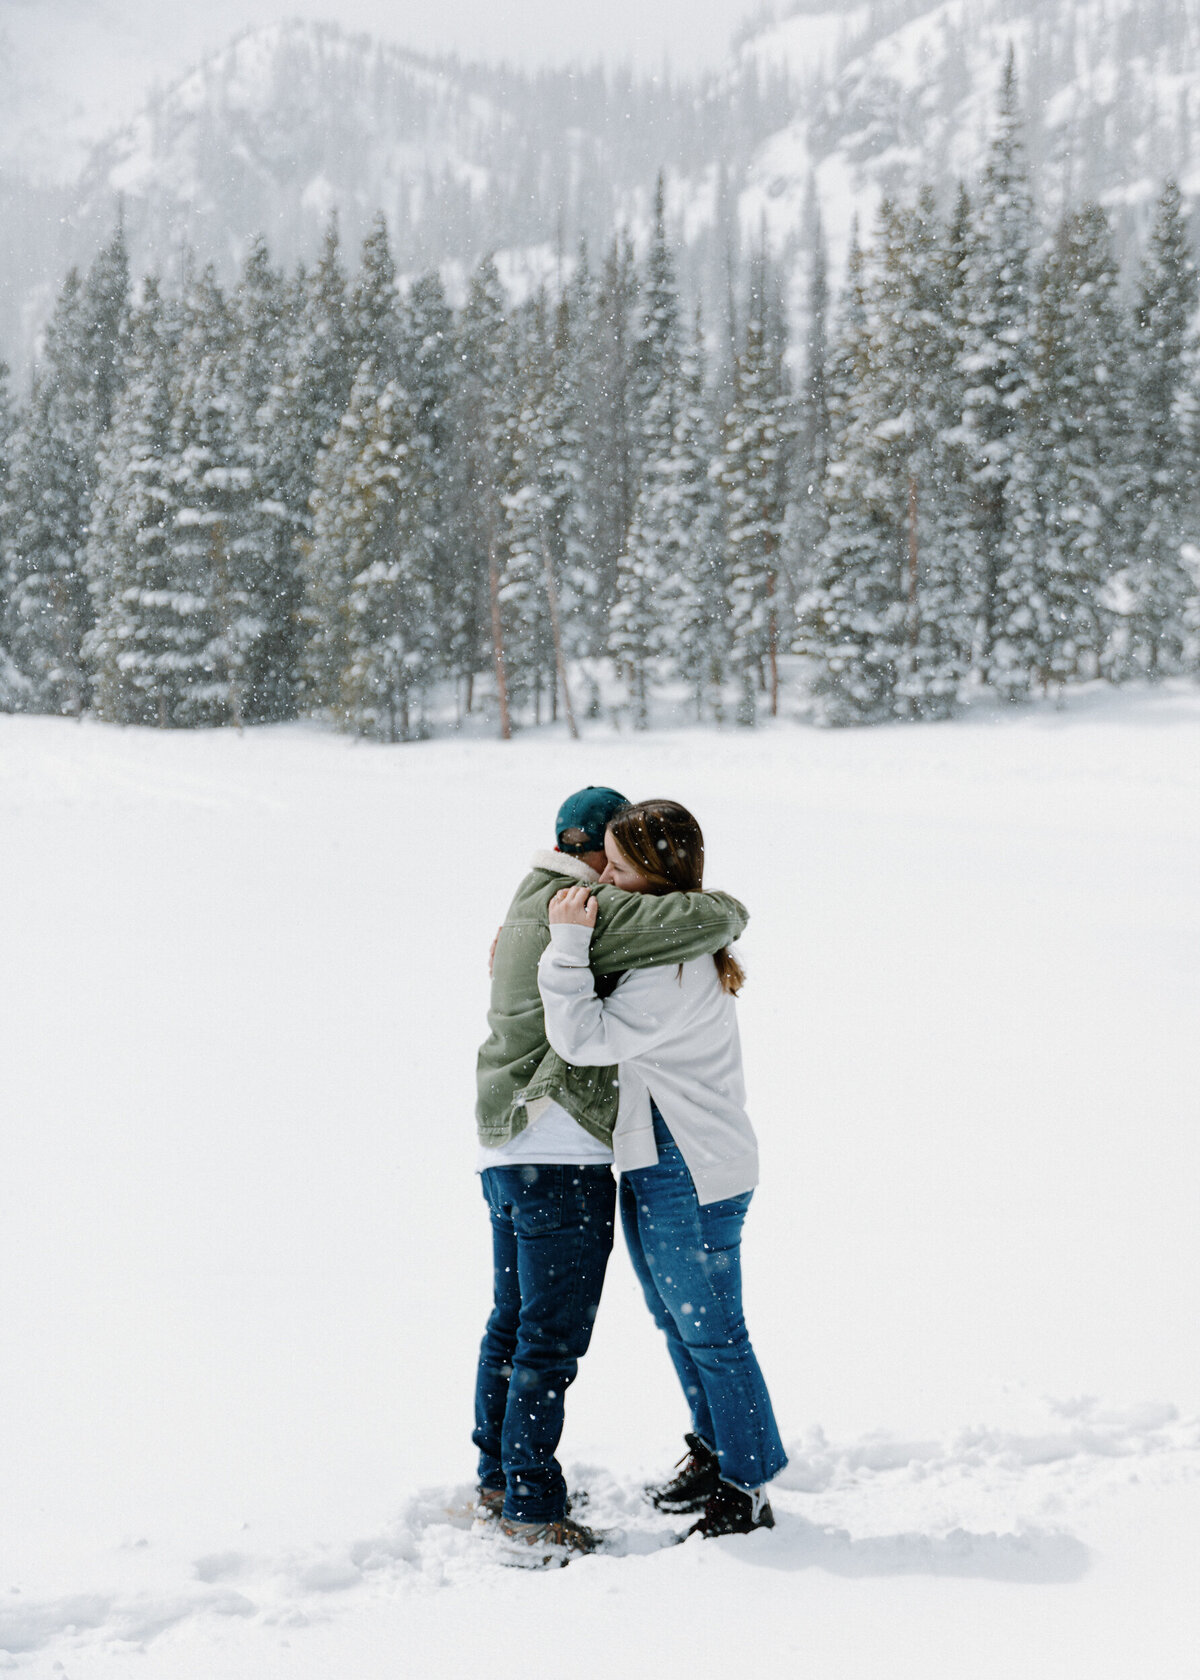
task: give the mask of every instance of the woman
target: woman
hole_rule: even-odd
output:
[[[740,1238],[758,1172],[756,1139],[744,1109],[744,1089],[734,999],[745,977],[729,950],[675,965],[626,973],[610,996],[598,998],[588,959],[597,906],[587,886],[562,889],[549,904],[551,941],[538,966],[547,1035],[552,1048],[572,1066],[619,1064],[620,1106],[613,1143],[620,1174],[620,1214],[629,1252],[651,1313],[664,1335],[693,1418],[687,1455],[673,1480],[648,1492],[660,1509],[703,1513],[688,1532],[711,1536],[775,1526],[765,1486],[787,1463],[765,1384],[746,1331],[741,1305]],[[625,808],[606,828],[604,882],[627,891],[659,895],[702,888],[704,839],[693,816],[673,801],[651,801]]]

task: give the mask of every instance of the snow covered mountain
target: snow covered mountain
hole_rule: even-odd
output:
[[[111,219],[113,199],[121,198],[148,260],[161,262],[184,242],[209,255],[239,248],[250,230],[261,229],[284,256],[307,249],[332,210],[337,210],[350,237],[382,206],[404,244],[411,226],[431,220],[433,200],[450,227],[464,214],[458,237],[468,237],[472,208],[484,203],[503,219],[506,175],[521,171],[522,125],[497,99],[471,89],[468,77],[366,37],[350,36],[331,26],[291,23],[248,32],[147,103],[130,124],[97,146],[81,179],[78,215],[87,222]],[[486,168],[488,155],[505,159],[505,167]],[[518,217],[513,231],[518,239],[528,236]]]
[[[148,99],[128,122],[97,143],[72,187],[45,187],[0,159],[0,216],[14,236],[0,247],[0,347],[19,353],[68,260],[87,260],[123,205],[138,263],[171,267],[186,245],[226,270],[260,230],[286,260],[312,253],[327,215],[336,208],[351,246],[377,207],[387,212],[402,268],[468,265],[485,249],[505,250],[510,279],[546,273],[582,234],[603,239],[619,223],[641,228],[658,168],[667,170],[669,207],[689,252],[684,270],[694,284],[717,286],[731,240],[767,232],[778,251],[803,245],[814,192],[837,257],[855,213],[869,226],[878,196],[973,175],[987,142],[1002,64],[1012,46],[1028,117],[1029,159],[1047,212],[1065,200],[1097,196],[1114,210],[1122,233],[1134,227],[1167,173],[1179,175],[1190,197],[1200,193],[1200,0],[866,0],[857,6],[810,0],[744,37],[721,75],[690,83],[580,71],[519,72],[430,59],[329,24],[295,23],[251,30]]]
[[[337,209],[345,241],[352,249],[379,207],[385,211],[402,268],[471,263],[486,250],[508,249],[510,277],[542,272],[583,233],[601,239],[647,204],[660,166],[681,177],[721,155],[739,175],[762,140],[788,118],[783,78],[734,64],[722,77],[677,87],[661,76],[582,70],[521,71],[433,59],[327,24],[293,22],[247,31],[171,85],[152,93],[132,119],[96,145],[62,205],[64,235],[51,241],[55,265],[39,245],[34,260],[14,249],[0,256],[0,290],[10,297],[9,322],[0,319],[0,344],[23,331],[10,300],[30,295],[31,261],[56,282],[69,260],[85,261],[111,228],[121,206],[138,264],[172,268],[186,247],[226,269],[256,233],[265,233],[276,256],[290,261],[311,254],[331,212]]]
[[[778,240],[799,225],[811,180],[835,242],[844,237],[852,215],[868,213],[882,194],[908,195],[923,178],[942,184],[977,171],[989,136],[1000,72],[1010,47],[1014,54],[1026,116],[1030,164],[1048,212],[1065,202],[1096,197],[1128,228],[1172,173],[1193,197],[1200,192],[1200,0],[900,0],[847,8],[810,3],[748,40],[741,49],[742,60],[787,71],[802,89],[794,119],[760,147],[743,186],[741,215],[749,226],[764,220]]]

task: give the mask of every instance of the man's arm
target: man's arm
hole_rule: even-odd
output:
[[[712,954],[739,938],[749,920],[747,909],[732,896],[718,892],[674,892],[660,896],[625,891],[609,886],[595,888],[599,916],[591,945],[591,968],[598,974],[661,966]]]

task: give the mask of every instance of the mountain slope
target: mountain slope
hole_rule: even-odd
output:
[[[780,76],[737,64],[719,79],[676,88],[664,79],[587,71],[522,72],[434,60],[329,25],[293,23],[249,31],[149,102],[130,124],[95,149],[80,182],[74,221],[90,241],[107,227],[120,200],[141,259],[168,266],[184,242],[222,262],[261,230],[287,260],[312,252],[329,212],[338,210],[347,242],[354,243],[379,207],[387,216],[402,268],[473,260],[487,250],[572,247],[580,234],[603,238],[648,194],[660,165],[680,174],[723,155],[734,172],[743,172],[756,146],[788,117],[789,102]]]
[[[1196,0],[941,0],[935,4],[910,3],[802,10],[750,39],[742,48],[743,59],[787,70],[805,89],[798,115],[760,149],[751,166],[743,198],[743,220],[756,225],[762,217],[778,239],[798,226],[811,179],[836,242],[843,241],[852,215],[868,216],[881,194],[910,195],[925,178],[941,186],[978,172],[986,147],[1000,74],[1010,46],[1014,54],[1026,116],[1029,163],[1043,208],[1051,214],[1065,202],[1097,197],[1130,229],[1169,173],[1179,177],[1191,197],[1200,191],[1200,3]]]
[[[0,212],[18,235],[0,247],[0,346],[19,352],[68,260],[87,261],[122,204],[138,264],[172,268],[186,245],[227,272],[254,235],[264,231],[281,260],[310,256],[333,208],[351,248],[378,207],[387,214],[401,268],[462,267],[490,248],[509,251],[508,275],[547,273],[582,235],[603,241],[617,224],[643,228],[656,172],[666,169],[669,209],[685,247],[684,276],[693,287],[718,292],[730,244],[766,229],[779,252],[802,250],[814,191],[837,259],[855,214],[869,227],[880,194],[910,194],[926,178],[948,192],[955,178],[976,173],[986,148],[1002,65],[1011,45],[1028,116],[1028,154],[1039,200],[1047,216],[1068,200],[1097,196],[1114,211],[1122,238],[1136,231],[1165,174],[1178,174],[1190,196],[1200,193],[1200,0],[876,0],[846,7],[811,1],[744,39],[722,74],[687,84],[594,71],[520,72],[432,59],[329,25],[295,23],[250,30],[146,102],[130,121],[94,148],[75,186],[52,203],[24,177],[0,172]]]

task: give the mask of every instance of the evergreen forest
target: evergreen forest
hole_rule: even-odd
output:
[[[389,742],[478,719],[500,729],[601,715],[646,728],[662,699],[702,720],[748,725],[783,712],[837,725],[945,718],[978,695],[1018,702],[1082,683],[1200,674],[1200,360],[1195,332],[1198,280],[1180,189],[1167,181],[1143,248],[1121,264],[1106,210],[1085,202],[1044,226],[1028,185],[1015,76],[1008,65],[985,173],[943,204],[929,188],[911,202],[884,202],[875,225],[853,240],[840,296],[830,297],[818,215],[806,251],[779,261],[762,245],[729,259],[728,304],[708,315],[682,289],[661,186],[644,248],[618,229],[603,249],[573,253],[560,285],[516,301],[485,257],[454,304],[435,270],[401,286],[383,216],[348,263],[333,219],[314,263],[285,273],[259,239],[230,287],[196,264],[176,286],[133,277],[120,228],[86,273],[66,276],[23,401],[0,370],[0,708],[170,728],[314,718]]]

